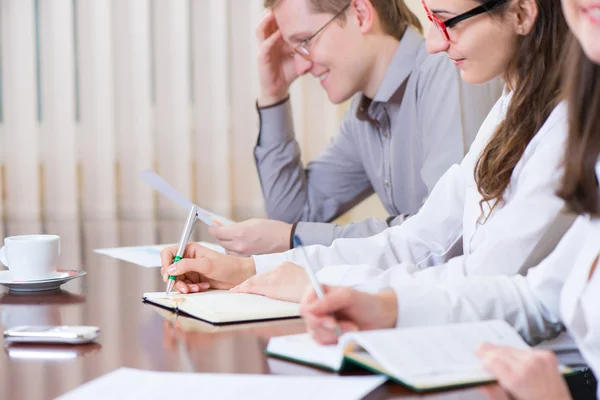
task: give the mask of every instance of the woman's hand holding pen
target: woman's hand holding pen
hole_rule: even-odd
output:
[[[350,331],[393,328],[396,324],[397,314],[397,298],[394,292],[388,291],[372,294],[355,290],[347,287],[324,287],[325,296],[319,300],[313,290],[309,290],[302,301],[301,308],[301,313],[304,318],[309,332],[318,343],[325,344],[332,344],[337,342],[336,327],[340,328],[342,333]]]
[[[210,288],[219,289],[230,289],[256,274],[253,258],[243,258],[226,255],[213,251],[196,243],[188,243],[181,261],[173,264],[173,259],[177,251],[176,245],[165,248],[161,252],[161,273],[166,283],[169,275],[178,276],[174,287],[181,293],[200,292]]]

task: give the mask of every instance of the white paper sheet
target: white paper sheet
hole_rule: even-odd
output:
[[[314,400],[327,399],[346,400],[360,399],[385,382],[385,378],[376,376],[358,377],[318,376],[290,376],[235,374],[213,374],[158,372],[121,368],[88,383],[58,398],[60,400],[130,399],[135,400],[167,399],[172,398],[233,399],[288,400]]]
[[[151,170],[144,170],[137,175],[154,189],[175,203],[183,207],[186,211],[190,209],[193,203],[178,192],[163,178]],[[198,219],[210,226],[235,224],[236,222],[211,212],[200,207],[196,206],[198,213]]]
[[[159,267],[161,266],[160,255],[160,250],[172,244],[162,244],[158,245],[138,246],[98,249],[95,249],[94,252],[142,266],[148,268]],[[210,249],[224,254],[225,250],[220,246],[212,243],[204,242],[200,242],[198,243]]]

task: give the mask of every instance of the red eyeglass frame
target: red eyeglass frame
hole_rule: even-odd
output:
[[[425,3],[425,0],[421,0],[424,8],[426,12],[427,17],[441,34],[442,33],[445,37],[446,41],[450,41],[450,39],[446,26],[443,21],[433,14],[431,12]]]
[[[422,4],[426,12],[428,18],[445,37],[446,41],[450,42],[450,38],[447,29],[452,27],[462,21],[483,13],[489,12],[507,2],[509,0],[489,0],[479,6],[445,21],[441,20],[430,11],[425,3],[425,0],[422,0]]]

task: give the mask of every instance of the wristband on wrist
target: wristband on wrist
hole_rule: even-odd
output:
[[[288,248],[293,249],[294,247],[294,242],[293,237],[294,239],[295,232],[298,222],[294,222],[292,225],[290,234],[289,245],[290,247]]]

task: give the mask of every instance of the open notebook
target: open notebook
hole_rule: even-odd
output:
[[[143,300],[150,303],[181,312],[208,322],[215,324],[298,317],[299,313],[299,304],[285,301],[275,300],[262,296],[250,294],[230,293],[226,290],[213,290],[205,292],[189,294],[172,293],[168,295],[164,292],[144,293]]]
[[[272,338],[269,342],[266,351],[268,355],[340,372],[348,364],[355,364],[373,372],[385,375],[394,381],[419,392],[471,385],[493,381],[494,377],[485,370],[476,355],[476,349],[481,343],[486,342],[520,348],[529,347],[512,327],[503,321],[487,321],[439,326],[355,332],[343,334],[336,345],[323,346],[316,343],[306,334],[284,336]],[[565,373],[570,370],[561,367]]]

